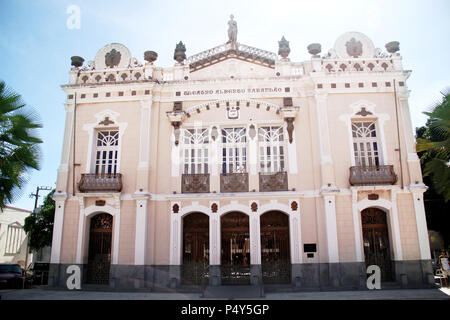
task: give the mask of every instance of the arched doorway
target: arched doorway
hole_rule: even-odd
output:
[[[370,265],[376,265],[380,267],[381,271],[381,281],[389,281],[393,279],[392,270],[392,264],[390,256],[390,247],[387,222],[387,217],[385,212],[376,208],[367,208],[361,212],[363,239],[364,251],[366,267]]]
[[[246,214],[239,212],[231,212],[221,216],[221,262],[222,284],[250,284],[250,245],[249,222],[249,218]]]
[[[89,246],[88,259],[88,283],[95,284],[109,284],[109,276],[111,260],[111,252],[112,230],[113,217],[109,214],[105,213],[101,213],[92,217],[90,221]]]
[[[260,216],[261,251],[262,277],[264,283],[268,284],[273,283],[291,283],[291,277],[290,245],[289,238],[289,217],[284,213],[277,211],[270,211]]]
[[[200,285],[208,283],[209,276],[208,272],[209,262],[209,217],[205,214],[199,212],[195,212],[188,215],[183,218],[183,255],[182,278],[182,283],[192,285]]]

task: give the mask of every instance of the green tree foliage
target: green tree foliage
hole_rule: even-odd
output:
[[[19,197],[29,177],[29,173],[33,169],[39,170],[40,150],[39,144],[43,142],[36,135],[36,129],[42,127],[38,120],[37,114],[23,103],[20,96],[8,88],[3,81],[0,81],[0,209],[4,207],[7,203],[11,203]]]
[[[421,161],[423,165],[423,171],[424,177],[430,176],[434,188],[438,194],[442,195],[447,203],[450,199],[450,92],[443,94],[443,101],[434,106],[432,112],[424,112],[429,118],[425,127],[417,129],[417,151],[420,155]]]
[[[24,230],[29,238],[29,243],[30,249],[34,250],[38,250],[46,246],[50,246],[52,241],[53,228],[55,208],[55,201],[51,198],[56,190],[52,190],[45,198],[43,204],[35,215],[30,215],[25,219]]]

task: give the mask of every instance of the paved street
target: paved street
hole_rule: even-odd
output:
[[[87,291],[69,291],[42,289],[35,288],[37,289],[15,290],[0,290],[0,298],[3,300],[204,300],[199,293],[166,293],[144,292],[109,292]],[[307,292],[297,292],[267,293],[263,299],[274,300],[407,300],[411,299],[424,300],[450,300],[450,289],[445,288],[439,289],[434,289],[385,290],[359,291]]]

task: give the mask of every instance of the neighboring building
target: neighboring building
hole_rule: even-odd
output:
[[[289,43],[283,38],[279,43],[279,55],[238,43],[231,23],[228,42],[187,58],[181,41],[177,46],[174,57],[177,62],[172,68],[155,67],[156,53],[147,51],[143,65],[122,44],[112,43],[99,50],[94,60],[83,68],[81,58],[73,56],[69,83],[61,86],[67,95],[64,141],[55,195],[56,207],[52,247],[50,284],[65,286],[67,266],[76,264],[82,268],[82,283],[108,284],[116,288],[176,288],[184,285],[255,284],[291,284],[298,288],[366,288],[366,266],[374,264],[381,266],[383,282],[393,281],[406,286],[427,286],[433,282],[423,196],[426,187],[423,183],[409,114],[407,80],[411,72],[403,69],[397,42],[387,44],[388,54],[375,47],[371,40],[361,33],[349,32],[339,37],[328,54],[320,58],[320,44],[308,46],[312,59],[302,62],[289,61]]]
[[[0,263],[17,263],[23,268],[25,268],[27,245],[27,237],[23,229],[25,218],[29,216],[32,212],[28,210],[7,206],[2,210],[0,210]],[[29,253],[28,260],[28,264],[31,263],[32,255]]]

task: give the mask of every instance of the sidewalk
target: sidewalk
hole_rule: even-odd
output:
[[[13,290],[0,290],[0,299],[3,300],[204,300],[199,293],[167,293],[145,292],[108,292],[86,291],[69,291],[42,289],[35,288],[37,289]],[[265,297],[257,300],[358,300],[450,300],[450,289],[447,288],[437,289],[413,289],[391,290],[350,291],[293,292],[271,293],[266,293]]]

